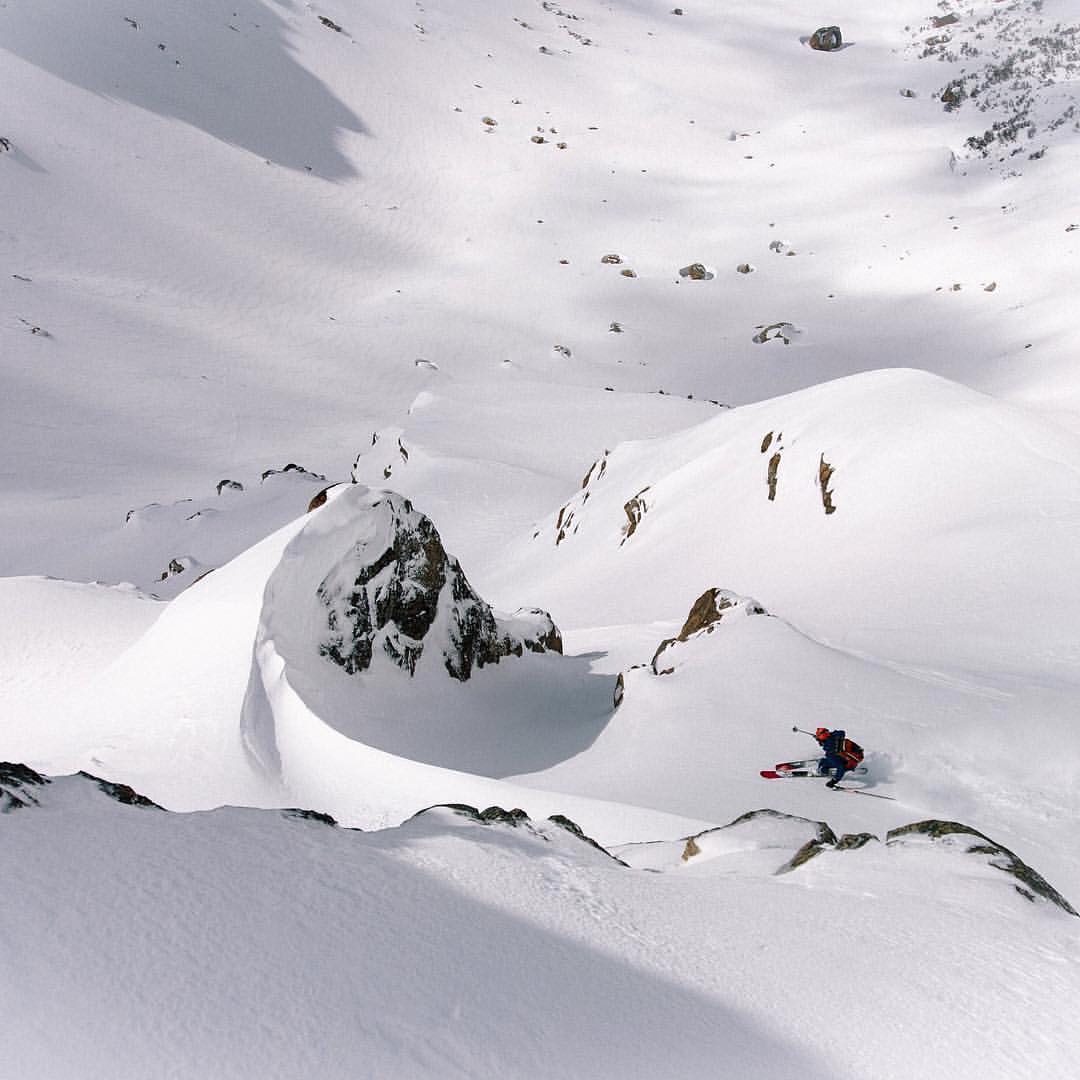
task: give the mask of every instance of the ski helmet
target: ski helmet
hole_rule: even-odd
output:
[[[831,734],[828,728],[822,727],[818,727],[815,733],[815,737],[820,740],[827,738]]]

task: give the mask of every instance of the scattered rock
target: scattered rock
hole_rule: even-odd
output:
[[[959,22],[959,17],[954,13],[950,13],[940,16],[931,17],[931,24],[933,28],[937,29],[954,24]]]
[[[997,286],[996,280],[985,285],[983,291],[988,292],[992,292],[996,290]]]
[[[532,135],[530,141],[535,144],[544,144],[547,140],[541,135]]]
[[[748,274],[754,272],[755,268],[750,264],[745,262],[740,264],[736,267],[736,272],[743,274]]]
[[[605,254],[600,260],[602,264],[615,265],[621,264],[624,261],[620,255],[612,253],[613,254]]]
[[[334,31],[339,33],[343,32],[343,27],[326,16],[320,15],[318,18],[321,24]]]
[[[561,344],[555,344],[553,347],[553,351],[568,359],[572,357],[572,352],[570,348]]]
[[[493,118],[489,116],[484,116],[481,121],[484,125],[490,128],[498,127],[498,122]]]
[[[221,479],[216,486],[217,494],[220,496],[223,490],[238,491],[244,491],[243,483],[229,479]]]
[[[636,272],[630,268],[625,268],[619,272],[623,276],[629,278],[636,278],[637,276]]]
[[[900,89],[899,94],[906,98],[914,98],[918,96],[915,91],[909,88],[903,88],[905,89]]]
[[[818,28],[810,37],[808,43],[810,48],[817,51],[836,51],[842,47],[842,34],[838,25]]]
[[[621,671],[617,677],[613,693],[613,707],[618,708],[624,699],[625,693],[625,681],[623,673]]]
[[[612,321],[609,326],[609,332],[614,333],[623,333],[624,331],[622,324],[616,321]]]
[[[0,137],[0,152],[10,151],[12,147],[11,141],[5,137]]]

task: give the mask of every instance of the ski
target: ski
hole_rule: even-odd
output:
[[[760,775],[765,778],[808,778],[819,777],[823,779],[827,778],[827,774],[821,774],[817,772],[817,760],[806,762],[791,762],[781,763],[771,770],[761,770]],[[854,769],[847,770],[847,775],[861,776],[866,775],[868,771],[865,766],[859,766]]]

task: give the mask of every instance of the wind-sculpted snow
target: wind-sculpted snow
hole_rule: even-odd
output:
[[[169,1072],[178,1077],[356,1077],[357,1073],[414,1080],[471,1080],[481,1074],[527,1080],[645,1080],[708,1077],[899,1080],[1029,1075],[1033,1061],[1049,1075],[1071,1075],[1075,1002],[1080,986],[1074,922],[1053,905],[1022,902],[999,871],[960,851],[949,854],[919,843],[845,845],[824,822],[763,809],[681,839],[601,851],[567,819],[465,805],[428,807],[396,828],[362,833],[311,811],[222,808],[199,814],[163,813],[79,775],[35,784],[37,803],[0,817],[0,873],[8,884],[0,911],[5,971],[13,973],[2,1036],[5,1066],[12,1074],[73,1080],[102,1075],[128,1080]],[[859,1033],[837,1056],[834,1031],[821,1016],[847,1016]],[[807,840],[823,851],[790,873],[776,871]]]

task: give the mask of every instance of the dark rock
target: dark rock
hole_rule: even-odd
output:
[[[20,763],[0,762],[0,813],[6,813],[12,810],[38,804],[37,800],[28,788],[44,786],[50,783],[49,779]]]
[[[913,836],[926,836],[932,841],[956,839],[963,843],[962,837],[971,837],[980,842],[971,843],[965,850],[967,854],[987,856],[989,865],[1010,875],[1019,883],[1013,885],[1021,895],[1033,903],[1038,898],[1051,903],[1074,916],[1079,914],[1066,899],[1051,886],[1034,870],[1010,850],[995,842],[984,834],[968,826],[955,822],[936,819],[929,819],[893,829],[887,833],[887,843],[892,844]]]
[[[537,609],[523,609],[502,619],[475,593],[456,559],[448,555],[432,522],[401,496],[388,494],[372,507],[376,527],[370,550],[367,544],[356,545],[339,560],[317,589],[319,597],[327,608],[327,634],[320,646],[320,653],[352,674],[369,669],[377,648],[411,676],[427,646],[429,633],[439,615],[441,639],[432,646],[441,651],[446,671],[455,679],[465,682],[476,668],[525,652],[562,651],[561,635],[548,614]]]
[[[625,693],[625,681],[623,673],[621,671],[617,677],[613,693],[613,707],[618,708],[624,699]]]
[[[613,253],[602,256],[601,261],[604,264],[617,265],[623,263],[622,256]]]
[[[315,480],[325,481],[326,477],[320,474],[310,472],[306,469],[294,463],[289,463],[281,469],[269,468],[260,475],[263,482],[271,476],[285,473],[296,472],[303,474]]]
[[[748,274],[754,272],[754,267],[750,264],[745,262],[740,264],[736,267],[736,271],[741,274]]]
[[[78,775],[93,782],[102,792],[110,798],[125,805],[163,810],[163,808],[148,798],[138,793],[128,785],[105,780],[85,772],[80,772]]]
[[[338,824],[335,818],[328,814],[308,809],[288,808],[281,811],[282,815],[288,818],[303,820],[308,820],[334,827]]]
[[[326,503],[329,491],[334,485],[329,486],[331,487],[324,488],[315,495],[309,503],[307,510],[308,514]]]
[[[811,36],[808,43],[811,49],[818,51],[834,51],[842,48],[842,34],[838,25],[818,28]]]
[[[220,496],[223,490],[244,491],[243,483],[229,479],[222,479],[216,486],[217,494]]]
[[[318,17],[321,24],[334,31],[339,33],[343,32],[343,27],[324,15],[319,15]]]

